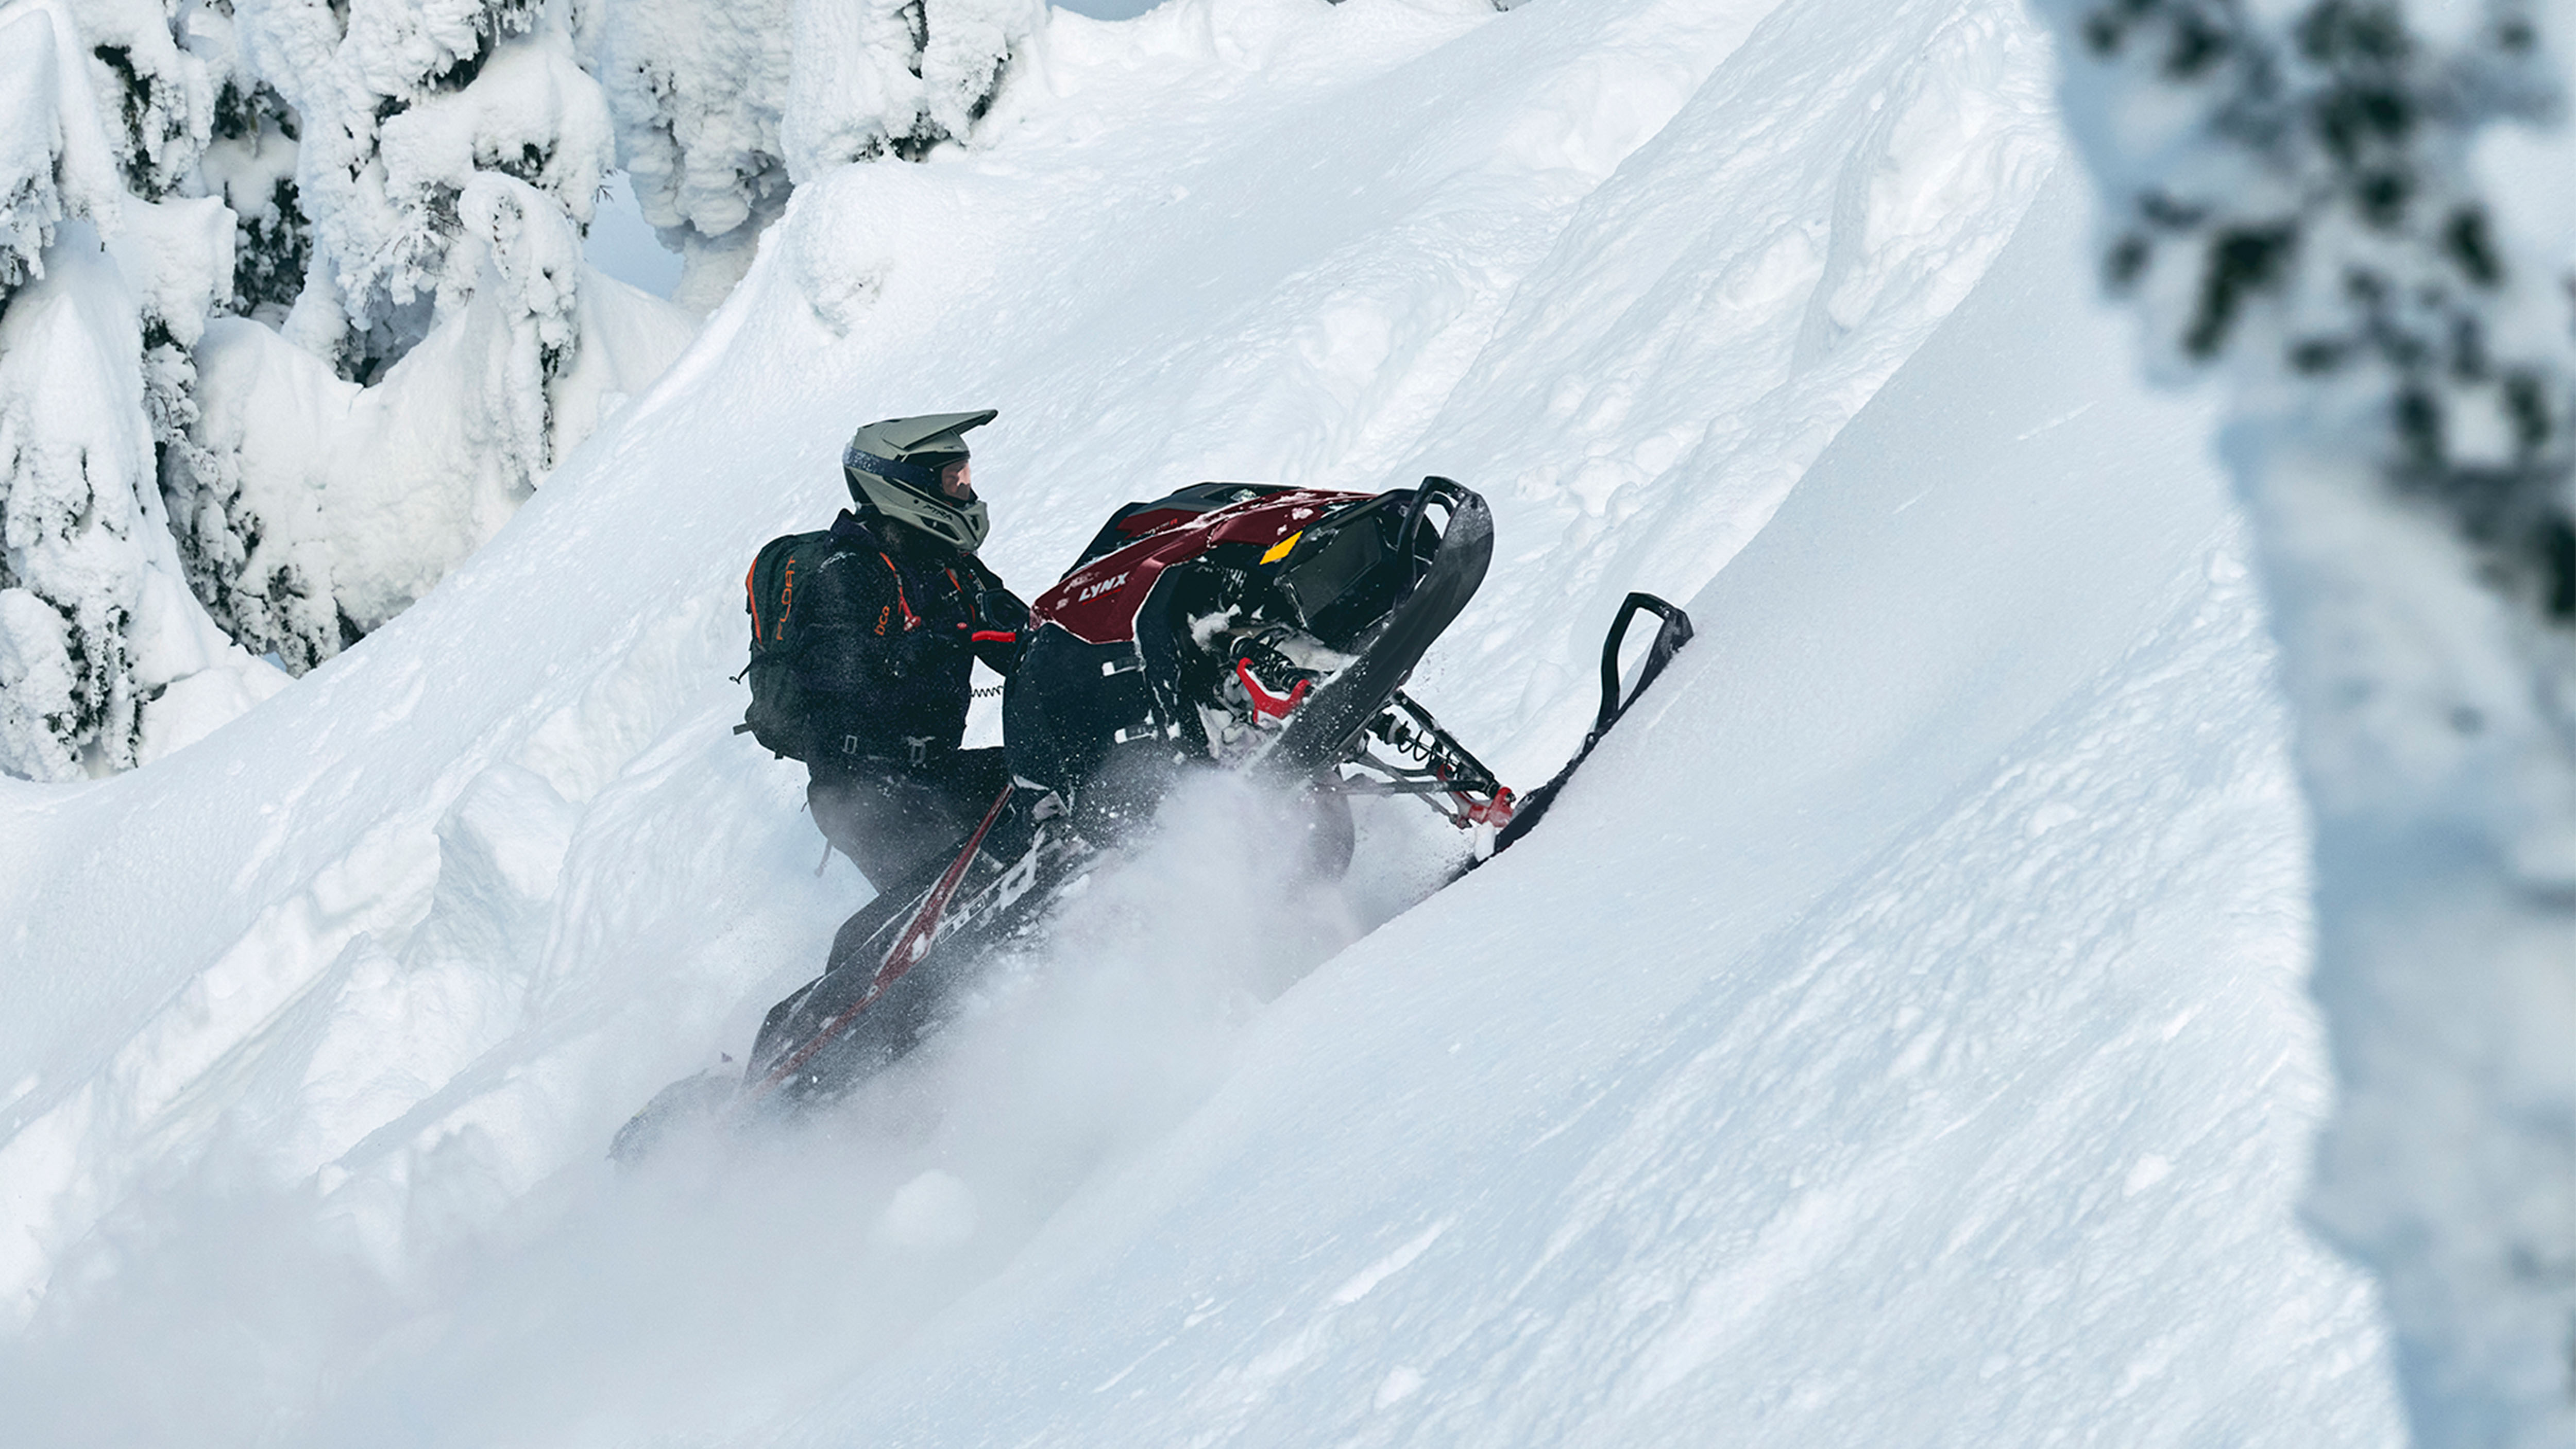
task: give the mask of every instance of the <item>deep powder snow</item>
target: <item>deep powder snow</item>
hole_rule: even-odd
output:
[[[1211,1443],[2387,1444],[2398,1427],[2365,1283],[2308,1242],[2291,1210],[2325,1083],[2303,972],[2302,826],[2235,524],[2199,446],[2208,413],[2130,381],[2122,331],[2085,301],[2081,201],[2057,179],[2044,46],[2004,0],[1538,3],[1500,15],[1461,0],[1182,0],[1118,24],[1058,13],[976,152],[838,171],[802,187],[742,285],[675,368],[576,451],[500,535],[403,616],[233,725],[133,775],[0,797],[0,1402],[23,1444]],[[622,1177],[600,1160],[609,1132],[661,1083],[735,1050],[866,891],[799,814],[800,772],[737,740],[740,564],[764,536],[829,516],[839,441],[865,417],[972,405],[1004,410],[976,443],[1001,572],[1026,592],[1054,575],[1111,505],[1204,476],[1378,488],[1447,472],[1493,500],[1500,542],[1487,587],[1409,687],[1511,779],[1542,779],[1590,713],[1589,651],[1630,586],[1688,601],[1702,637],[1521,848],[1417,905],[1458,845],[1409,815],[1372,811],[1355,886],[1316,900],[1271,877],[1256,802],[1214,788],[1176,800],[1161,841],[1079,903],[1046,958],[1018,963],[968,1021],[823,1124],[753,1141],[695,1140]]]

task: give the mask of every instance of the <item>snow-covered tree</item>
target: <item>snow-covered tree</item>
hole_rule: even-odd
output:
[[[611,111],[649,216],[690,260],[681,300],[711,307],[748,264],[759,230],[782,210],[795,179],[881,154],[917,157],[938,141],[964,135],[990,104],[1013,52],[1044,17],[1039,0],[947,0],[738,8],[611,0],[574,13],[563,0],[351,0],[236,0],[239,46],[276,88],[302,139],[292,143],[295,185],[276,200],[311,217],[311,264],[281,331],[338,376],[306,366],[266,333],[222,322],[199,351],[198,422],[166,480],[193,586],[232,636],[301,672],[395,615],[502,524],[562,451],[590,428],[602,395],[636,389],[686,340],[677,317],[602,279],[583,282],[578,239],[611,156]],[[601,355],[584,315],[599,306],[620,311],[619,336],[650,339],[629,357]],[[602,86],[575,62],[576,26]],[[260,191],[227,183],[237,211]],[[262,129],[261,156],[289,151]]]
[[[210,138],[199,164],[205,193],[220,197],[235,216],[234,272],[228,310],[281,325],[302,290],[311,255],[311,228],[302,206],[295,172],[302,120],[279,92],[257,74],[241,47],[232,0],[208,0],[187,16],[191,52],[205,62],[215,85]]]
[[[583,50],[615,117],[620,158],[632,177],[643,214],[687,263],[676,296],[695,307],[713,306],[748,266],[759,233],[782,212],[793,187],[833,166],[888,155],[917,160],[939,142],[965,138],[991,105],[1017,55],[1044,20],[1044,0],[759,0],[735,6],[709,6],[690,0],[600,0],[583,18]]]
[[[622,139],[650,216],[691,260],[685,295],[706,307],[722,297],[796,182],[857,159],[920,156],[971,131],[1044,15],[1042,0],[791,0],[733,8],[643,0],[75,0],[9,0],[0,14],[0,449],[7,548],[0,564],[0,769],[44,779],[131,765],[150,752],[144,703],[225,648],[211,627],[300,673],[404,609],[500,527],[615,395],[641,390],[691,335],[689,315],[585,270],[579,246],[595,198]],[[180,577],[203,607],[183,627],[158,619]],[[143,635],[197,641],[155,664]]]
[[[473,281],[448,259],[466,225],[458,201],[477,173],[508,175],[546,192],[576,224],[585,224],[610,162],[609,122],[597,88],[575,62],[560,0],[239,0],[235,17],[242,46],[300,120],[295,167],[299,204],[313,222],[313,265],[287,331],[350,380],[368,382],[426,337],[444,296],[452,303]]]
[[[685,342],[685,322],[669,314],[642,325],[649,356],[593,357],[589,384],[568,381],[584,358],[582,231],[611,158],[611,125],[598,87],[576,62],[564,0],[238,0],[231,19],[232,54],[248,59],[220,112],[239,139],[211,147],[246,237],[263,248],[241,277],[247,312],[279,322],[279,331],[223,323],[199,352],[201,414],[164,479],[193,588],[232,636],[300,673],[396,614],[496,530],[596,416],[599,393],[634,388]],[[628,312],[657,306],[625,292]]]
[[[326,364],[251,319],[218,318],[196,353],[204,373],[188,473],[196,489],[182,518],[202,561],[192,579],[236,637],[261,642],[298,670],[318,663],[399,613],[504,524],[560,454],[592,429],[609,394],[640,392],[695,332],[687,314],[582,267],[578,230],[545,193],[512,177],[488,172],[469,178],[456,200],[461,226],[449,259],[464,296],[408,355],[367,386],[336,376]]]
[[[169,18],[155,2],[23,0],[0,7],[0,771],[52,781],[133,765],[156,746],[153,710],[177,684],[197,676],[231,675],[217,690],[236,699],[260,692],[259,668],[226,643],[187,596],[157,490],[157,451],[191,420],[189,351],[229,279],[232,224],[219,201],[184,196],[209,129],[212,96],[204,67],[175,44]],[[191,727],[163,720],[158,744]],[[169,701],[169,717],[201,685]]]
[[[191,178],[208,136],[213,98],[204,64],[182,46],[172,24],[172,11],[150,0],[65,0],[64,10],[88,50],[92,100],[127,189],[146,200],[158,200],[177,191]]]
[[[2541,1447],[2576,1437],[2576,848],[2576,278],[2561,199],[2575,148],[2551,127],[2567,103],[2566,42],[2519,0],[2469,7],[2330,0],[2267,9],[2235,0],[2042,0],[2062,42],[2065,107],[2105,200],[2107,279],[2140,302],[2158,369],[2220,372],[2234,404],[2223,446],[2259,532],[2303,779],[2315,818],[2316,992],[2326,1015],[2343,1095],[2321,1145],[2310,1218],[2382,1278],[2413,1422],[2424,1444]]]
[[[199,167],[210,137],[216,91],[208,66],[192,47],[184,46],[174,12],[155,0],[65,0],[65,10],[87,51],[90,100],[126,191],[143,204],[200,195]],[[211,290],[190,285],[176,295],[143,294],[145,400],[157,446],[180,438],[193,415],[188,395],[196,377],[187,350],[201,328],[209,303],[220,302],[227,290],[219,277]],[[180,268],[191,274],[202,270],[211,253]]]

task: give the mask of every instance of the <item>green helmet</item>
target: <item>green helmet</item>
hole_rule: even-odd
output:
[[[974,552],[989,532],[989,516],[982,500],[961,503],[942,492],[939,475],[946,466],[970,456],[962,434],[996,418],[997,409],[972,412],[926,415],[873,422],[857,429],[844,452],[844,471],[854,500],[890,518],[945,541],[966,552]]]

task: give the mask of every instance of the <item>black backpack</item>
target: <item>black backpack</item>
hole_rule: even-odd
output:
[[[734,733],[748,732],[777,756],[806,762],[814,758],[813,722],[796,665],[807,642],[800,634],[796,597],[799,586],[811,580],[825,560],[847,542],[826,530],[783,535],[762,546],[746,576],[746,608],[752,622],[751,657],[746,671],[752,696],[745,718]]]

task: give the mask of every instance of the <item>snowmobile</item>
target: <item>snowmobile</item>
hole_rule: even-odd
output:
[[[838,930],[822,974],[771,1008],[739,1076],[721,1070],[673,1084],[618,1134],[611,1156],[638,1157],[675,1119],[701,1111],[791,1113],[837,1098],[901,1056],[937,1027],[943,1010],[999,951],[1041,935],[1053,906],[1122,848],[1191,770],[1234,770],[1271,783],[1301,800],[1307,868],[1338,876],[1352,853],[1351,797],[1415,796],[1478,839],[1469,867],[1523,836],[1592,748],[1691,635],[1686,614],[1652,595],[1630,594],[1602,650],[1603,703],[1582,749],[1541,789],[1519,798],[1401,688],[1411,671],[1482,584],[1492,553],[1491,514],[1478,494],[1446,478],[1426,477],[1419,486],[1372,495],[1246,483],[1206,482],[1115,512],[1059,582],[1033,601],[1023,655],[1004,692],[1004,743],[1011,778],[954,856],[881,893]],[[1633,690],[1620,696],[1619,646],[1641,611],[1662,620]]]

